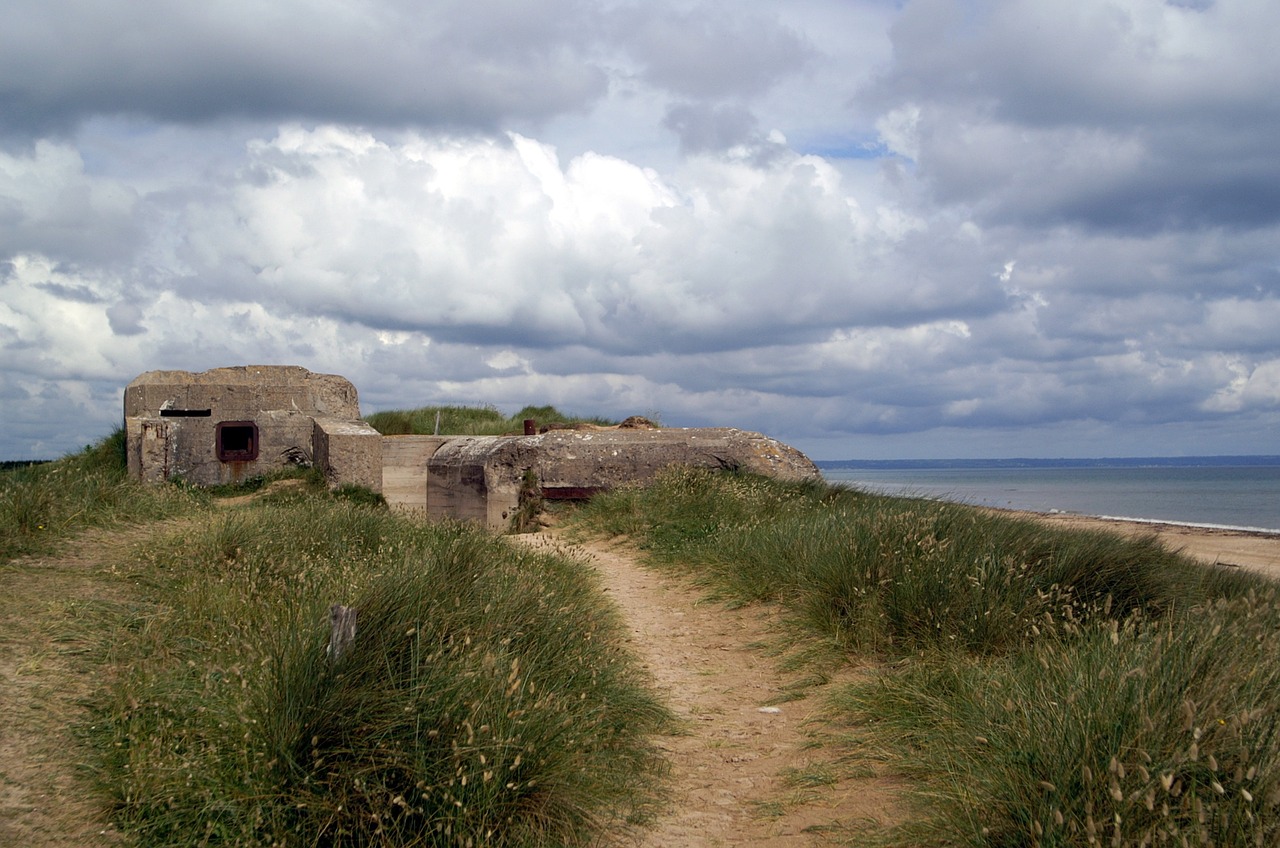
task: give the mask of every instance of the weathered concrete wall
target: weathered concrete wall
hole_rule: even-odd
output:
[[[293,464],[311,462],[314,456],[314,418],[359,421],[359,407],[355,388],[348,380],[336,375],[315,374],[297,366],[239,366],[196,373],[181,371],[153,371],[142,374],[125,388],[124,405],[129,472],[137,479],[151,481],[180,478],[197,485],[232,483]],[[358,482],[376,489],[381,487],[380,457],[374,474],[361,467],[367,460],[340,460],[334,467],[338,476],[350,470],[356,477],[340,482]],[[239,432],[234,441],[244,448],[243,455],[219,456],[218,429],[220,424]],[[367,455],[368,449],[355,449]]]
[[[821,476],[816,467],[805,455],[785,444],[760,434],[731,428],[684,428],[650,430],[553,431],[526,439],[540,453],[535,469],[544,488],[604,487],[609,488],[625,483],[646,482],[664,468],[673,465],[731,469],[791,480],[813,479]]]
[[[156,482],[180,477],[197,485],[232,483],[294,463],[313,463],[323,470],[331,486],[353,483],[384,493],[390,505],[432,516],[475,521],[496,530],[506,530],[517,509],[526,473],[533,475],[545,497],[576,497],[621,485],[647,482],[663,469],[673,465],[734,469],[786,479],[814,479],[820,476],[812,462],[797,450],[760,434],[728,428],[674,429],[617,428],[559,429],[536,435],[491,437],[382,436],[360,419],[356,389],[343,377],[313,373],[297,366],[241,366],[200,372],[154,371],[138,376],[124,391],[129,472],[135,479]]]
[[[179,478],[196,485],[216,485],[236,482],[286,466],[297,457],[310,457],[312,453],[312,417],[301,412],[269,410],[237,418],[192,417],[134,417],[125,419],[130,472],[138,479],[151,482]],[[220,461],[216,451],[216,428],[221,421],[251,421],[258,427],[257,458],[249,461]],[[135,443],[134,433],[141,437]]]
[[[437,450],[453,437],[416,435],[399,435],[382,437],[383,466],[382,471],[382,493],[389,506],[405,511],[426,514],[428,506],[427,488],[429,475],[428,463]]]
[[[493,451],[517,441],[521,437],[457,437],[449,440],[438,449],[428,462],[427,499],[427,513],[434,518],[446,517],[476,522],[495,529],[504,529],[515,500],[515,490],[509,495],[503,491],[503,475],[491,473],[486,459]]]
[[[324,474],[331,488],[349,484],[362,486],[381,493],[383,486],[382,435],[363,421],[326,418],[315,418],[313,434],[314,463]]]
[[[170,479],[170,470],[174,462],[171,421],[167,419],[130,417],[126,419],[126,446],[128,475],[134,479],[148,483],[159,483]]]
[[[290,410],[320,417],[360,419],[357,391],[353,384],[341,376],[315,373],[298,366],[236,366],[197,372],[165,370],[147,372],[137,377],[126,387],[124,395],[124,417],[161,417],[161,412],[194,411],[209,410],[223,420],[250,419],[261,410]]]
[[[495,530],[505,530],[519,505],[519,493],[525,471],[534,472],[545,494],[599,490],[626,484],[647,482],[663,469],[673,465],[731,469],[791,480],[815,479],[821,476],[811,461],[796,449],[760,434],[726,428],[647,430],[560,430],[533,436],[455,438],[440,447],[429,461],[427,514],[477,521]]]

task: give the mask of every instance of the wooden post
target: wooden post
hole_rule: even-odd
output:
[[[327,652],[331,663],[335,663],[354,638],[356,633],[357,615],[357,609],[339,604],[333,604],[330,609],[331,637]]]

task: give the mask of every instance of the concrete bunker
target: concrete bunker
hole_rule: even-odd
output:
[[[761,434],[729,428],[654,428],[650,426],[589,427],[505,436],[382,436],[360,418],[356,388],[342,376],[313,373],[298,366],[240,366],[199,372],[153,371],[140,375],[125,389],[124,406],[129,474],[136,479],[151,482],[179,479],[198,485],[233,483],[292,464],[313,465],[323,470],[330,485],[357,484],[383,494],[390,506],[432,519],[472,520],[495,530],[506,530],[532,480],[542,498],[581,498],[616,486],[648,482],[664,468],[675,465],[741,470],[784,479],[819,479],[817,467],[800,451]]]
[[[137,480],[156,482],[178,478],[197,485],[232,483],[290,465],[317,465],[333,487],[352,482],[380,492],[382,484],[381,435],[360,420],[357,393],[351,382],[337,375],[317,374],[296,366],[237,366],[196,373],[184,371],[150,371],[139,376],[124,389],[124,412],[129,473]]]
[[[475,521],[495,530],[505,530],[520,507],[522,491],[534,480],[539,494],[547,500],[583,498],[614,487],[648,482],[664,469],[676,465],[742,471],[789,480],[819,479],[821,473],[802,452],[762,434],[728,428],[676,428],[660,429],[586,428],[579,430],[554,430],[536,435],[484,437],[436,437],[385,437],[388,446],[401,439],[422,439],[415,461],[421,472],[414,487],[383,487],[390,505],[423,512],[427,517],[447,517]],[[384,466],[384,481],[404,473],[390,462]],[[383,456],[396,455],[387,446]]]

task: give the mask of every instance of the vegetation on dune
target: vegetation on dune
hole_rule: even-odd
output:
[[[140,844],[564,845],[593,843],[610,825],[644,816],[660,796],[663,765],[651,738],[671,721],[628,652],[616,616],[582,563],[529,551],[463,524],[422,525],[392,514],[364,489],[330,494],[317,474],[280,487],[269,477],[224,490],[138,485],[125,478],[122,432],[58,462],[0,471],[0,558],[51,551],[80,529],[172,517],[97,576],[130,597],[101,604],[78,625],[92,629],[102,682],[84,735],[117,824]],[[667,472],[652,486],[608,492],[565,516],[579,532],[627,535],[661,567],[683,570],[734,603],[776,602],[850,658],[882,660],[868,681],[839,687],[831,699],[834,720],[848,724],[851,756],[880,760],[909,779],[921,800],[919,814],[900,827],[859,835],[860,843],[915,846],[1270,845],[1280,842],[1280,597],[1272,583],[1235,570],[1204,567],[1145,539],[1070,530],[965,506],[686,468]],[[357,609],[357,636],[338,657],[329,650],[329,610],[334,603]],[[468,411],[506,433],[526,417],[555,421],[556,411],[541,407],[504,419],[493,410]],[[252,501],[214,510],[218,497],[250,493]],[[435,409],[414,414],[434,430]]]
[[[57,461],[13,468],[0,472],[0,561],[23,555],[47,553],[54,550],[72,534],[83,528],[121,522],[134,523],[168,517],[196,507],[208,499],[205,493],[172,487],[141,487],[126,479],[125,436],[122,428],[97,443]]]
[[[1154,621],[1100,622],[992,660],[923,658],[885,675],[877,684],[850,688],[839,695],[839,706],[868,724],[871,744],[892,753],[901,769],[920,780],[928,814],[888,835],[888,844],[996,846],[1173,845],[1264,846],[1278,843],[1280,820],[1280,598],[1272,591],[1206,603],[1191,614]]]
[[[799,625],[820,632],[853,656],[871,653],[889,660],[872,682],[845,687],[833,701],[837,714],[855,728],[859,755],[883,759],[916,779],[921,811],[908,825],[877,835],[886,845],[1272,845],[1280,836],[1280,600],[1272,583],[1232,570],[1209,568],[1170,552],[1152,539],[1129,539],[1108,533],[1072,531],[960,505],[873,495],[845,488],[682,470],[669,473],[653,487],[619,491],[597,498],[574,518],[584,531],[628,535],[664,567],[681,568],[735,602],[777,601],[793,612]]]
[[[92,731],[102,757],[101,780],[114,799],[119,825],[148,846],[202,840],[202,844],[412,845],[423,844],[565,845],[588,843],[618,817],[640,815],[657,797],[661,763],[649,739],[668,719],[625,652],[618,621],[583,565],[563,558],[523,551],[479,530],[453,524],[425,526],[367,506],[316,498],[214,514],[197,527],[149,540],[124,567],[150,588],[148,604],[119,622],[116,640],[106,648],[116,677],[100,699]],[[330,604],[352,605],[358,615],[356,637],[335,662],[328,650]]]
[[[410,410],[388,410],[367,415],[365,420],[383,435],[459,435],[466,436],[511,434],[523,432],[523,423],[527,418],[537,421],[539,426],[582,423],[605,426],[617,423],[600,418],[585,418],[562,413],[553,406],[528,406],[510,416],[504,416],[494,407],[431,406]]]
[[[194,489],[179,483],[143,487],[125,477],[122,433],[84,451],[55,463],[7,470],[0,479],[5,558],[52,551],[81,528],[180,517],[179,523],[159,523],[123,558],[109,545],[95,575],[112,601],[94,605],[75,626],[92,649],[77,654],[104,682],[81,729],[115,825],[142,845],[203,844],[408,845],[566,845],[595,843],[605,828],[644,817],[661,796],[664,766],[651,738],[672,719],[654,697],[625,646],[615,614],[583,563],[528,551],[474,528],[455,524],[424,525],[392,514],[373,493],[358,488],[330,492],[316,473],[295,469],[225,487]],[[329,652],[329,608],[337,602],[357,610],[356,637],[336,660]]]

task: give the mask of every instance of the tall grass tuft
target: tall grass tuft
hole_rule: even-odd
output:
[[[660,796],[661,760],[648,738],[669,720],[624,648],[619,623],[582,563],[511,547],[501,540],[462,525],[421,526],[375,508],[317,499],[215,515],[205,527],[146,545],[133,563],[134,576],[151,587],[155,604],[143,620],[122,622],[120,641],[111,649],[119,678],[104,690],[94,722],[104,784],[112,791],[120,824],[144,845],[206,840],[209,844],[444,845],[569,845],[590,843],[607,827],[643,814]],[[328,651],[328,609],[337,602],[358,610],[356,638],[336,659]]]
[[[117,522],[135,522],[158,519],[189,510],[208,500],[202,493],[179,490],[173,487],[146,487],[127,479],[125,465],[125,436],[122,428],[98,442],[57,461],[0,472],[0,561],[23,555],[53,552],[71,534],[86,527],[101,526]]]
[[[1274,591],[1210,603],[1190,615],[1173,617],[1157,624],[1114,620],[1096,624],[1071,641],[1047,640],[995,662],[919,662],[844,693],[841,705],[865,719],[872,744],[907,752],[904,768],[922,780],[919,790],[930,812],[894,833],[893,843],[986,846],[1045,845],[1275,845],[1280,838],[1280,714],[1275,707],[1280,679],[1280,604]]]

